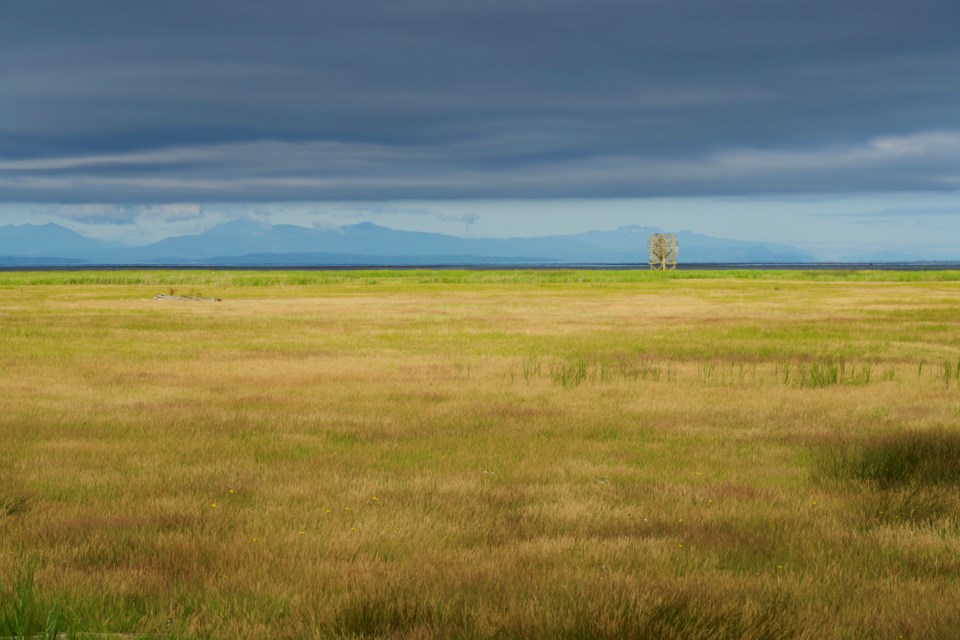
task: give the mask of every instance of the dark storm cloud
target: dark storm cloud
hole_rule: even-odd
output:
[[[5,5],[0,37],[0,199],[76,202],[611,196],[960,189],[960,3],[945,1],[630,0],[493,0],[255,1],[171,1],[165,2],[16,0]]]

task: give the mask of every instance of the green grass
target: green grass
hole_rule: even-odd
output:
[[[145,270],[10,272],[2,273],[0,286],[13,287],[40,285],[143,285],[163,287],[158,293],[168,293],[170,288],[195,287],[259,287],[331,285],[360,287],[406,285],[500,284],[623,284],[691,280],[741,280],[776,283],[805,282],[920,283],[953,282],[960,281],[960,272],[949,270],[940,271],[756,270],[706,270],[686,269],[662,272],[641,269],[627,270],[579,270],[561,269],[539,270],[431,270],[281,271],[214,270],[189,271],[177,270]]]

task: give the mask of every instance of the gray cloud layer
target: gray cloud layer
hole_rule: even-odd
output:
[[[0,25],[0,200],[12,201],[115,202],[682,195],[960,189],[960,5],[954,1],[846,0],[796,2],[781,0],[497,0],[247,1],[14,0]]]

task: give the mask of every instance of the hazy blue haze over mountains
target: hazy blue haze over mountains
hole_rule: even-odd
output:
[[[592,231],[573,235],[498,239],[494,238],[465,238],[441,234],[396,230],[367,222],[336,228],[312,228],[289,225],[269,225],[247,220],[222,223],[197,235],[172,237],[142,247],[113,247],[55,224],[8,226],[0,227],[0,262],[7,264],[54,264],[78,261],[94,264],[272,264],[457,264],[545,262],[549,263],[645,263],[647,238],[656,228],[636,226],[621,227],[612,231]],[[715,238],[686,231],[677,232],[681,262],[812,262],[817,258],[789,246]]]
[[[32,255],[55,255],[59,253],[88,250],[93,251],[103,249],[107,247],[106,243],[86,237],[59,225],[50,223],[41,225],[9,225],[0,227],[0,255],[8,256],[17,255],[23,256]]]

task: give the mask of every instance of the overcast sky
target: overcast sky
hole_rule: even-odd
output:
[[[302,224],[339,224],[366,219],[397,227],[476,235],[510,236],[643,224],[742,238],[870,250],[908,246],[935,253],[960,243],[960,3],[955,0],[482,0],[167,0],[153,3],[123,0],[13,0],[4,3],[0,37],[0,224],[57,221],[94,235],[130,242],[200,229],[237,215]]]

